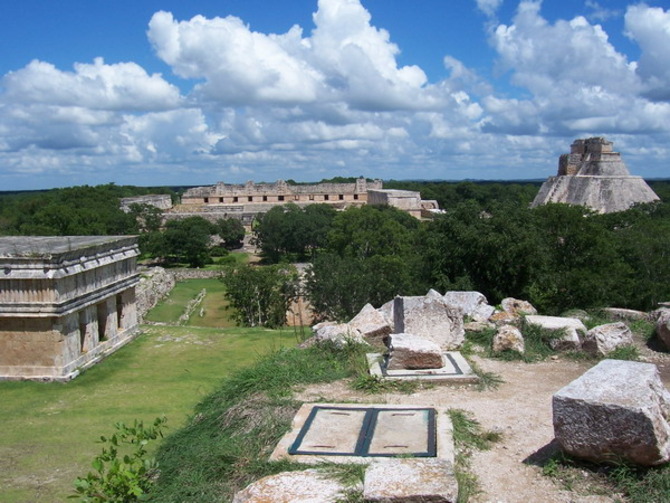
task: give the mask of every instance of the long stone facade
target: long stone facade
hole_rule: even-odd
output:
[[[213,186],[189,188],[183,195],[180,204],[164,214],[166,219],[184,218],[190,216],[200,216],[213,221],[220,218],[237,218],[246,225],[250,225],[255,217],[270,210],[274,206],[292,203],[302,207],[312,204],[329,204],[338,209],[369,204],[390,205],[405,211],[418,218],[427,217],[440,209],[436,201],[422,201],[418,192],[411,191],[383,189],[382,180],[369,181],[364,178],[359,178],[353,183],[289,184],[282,180],[272,183],[255,183],[251,181],[241,185],[220,182]]]
[[[135,287],[139,280],[136,261],[139,253],[136,237],[120,236],[75,236],[71,237],[0,237],[0,379],[69,380],[104,357],[132,339],[137,332],[138,323],[135,294]]]
[[[613,143],[600,137],[577,139],[571,146],[571,152],[560,156],[557,176],[549,177],[544,183],[530,207],[534,207],[549,203],[562,203],[589,207],[598,213],[609,213],[627,210],[636,203],[647,203],[659,200],[659,198],[641,177],[631,176],[619,153],[613,151]]]

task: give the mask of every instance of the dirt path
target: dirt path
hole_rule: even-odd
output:
[[[496,390],[478,391],[472,386],[441,386],[420,390],[411,395],[395,394],[367,395],[351,391],[346,383],[340,382],[310,387],[298,394],[298,399],[303,401],[326,400],[440,406],[468,410],[485,429],[501,432],[503,436],[489,451],[476,451],[472,458],[472,469],[478,478],[481,490],[472,500],[477,503],[566,503],[573,502],[596,503],[617,501],[613,495],[588,495],[575,491],[566,491],[551,479],[542,475],[540,467],[525,461],[553,441],[551,398],[554,393],[584,373],[594,362],[576,362],[562,359],[531,364],[483,359],[475,359],[483,371],[498,373],[505,381]],[[668,387],[668,357],[664,354],[655,361],[664,371],[664,382]]]

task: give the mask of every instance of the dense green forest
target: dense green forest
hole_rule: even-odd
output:
[[[508,296],[527,299],[546,314],[557,314],[569,308],[590,308],[611,305],[648,310],[670,297],[670,182],[661,181],[650,183],[663,201],[614,214],[599,215],[582,208],[553,204],[534,209],[528,207],[538,189],[538,183],[472,182],[388,182],[385,187],[420,191],[424,199],[435,199],[446,212],[432,220],[423,223],[394,208],[365,206],[338,212],[326,205],[276,207],[258,218],[253,232],[266,264],[295,261],[311,262],[305,291],[320,316],[347,320],[367,302],[377,306],[397,295],[423,294],[428,290],[480,290],[493,305]],[[219,235],[228,248],[240,243],[241,229],[226,220],[213,224],[196,217],[160,227],[160,217],[153,208],[137,206],[128,214],[119,209],[119,198],[151,192],[172,193],[169,189],[158,190],[109,184],[95,187],[85,186],[31,193],[0,193],[0,235],[90,235],[140,234],[143,252],[200,267],[218,247],[212,247],[208,236]]]

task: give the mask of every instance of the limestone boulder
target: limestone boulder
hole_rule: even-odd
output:
[[[504,325],[499,327],[493,339],[492,350],[497,353],[508,350],[515,351],[522,354],[525,352],[525,341],[519,329],[511,325]]]
[[[517,299],[509,297],[511,298],[506,298],[501,301],[501,306],[504,311],[511,314],[516,316],[533,315],[537,315],[537,310],[527,301]]]
[[[382,340],[392,332],[391,327],[385,316],[376,309],[370,304],[366,304],[363,308],[353,319],[349,321],[349,326],[359,331],[365,339]]]
[[[395,297],[393,309],[394,317],[394,333],[411,333],[437,343],[443,351],[459,349],[464,340],[463,313],[460,308],[448,305],[441,295],[429,294],[425,296],[407,297]]]
[[[657,336],[667,349],[670,350],[670,310],[662,310],[659,315],[656,322],[656,332]]]
[[[476,322],[486,322],[491,315],[495,312],[495,308],[489,305],[485,296],[479,292],[473,291],[449,291],[443,296],[447,304],[461,308],[464,315]]]
[[[464,330],[467,332],[480,332],[491,329],[495,328],[495,324],[488,322],[470,322],[468,323],[464,323]]]
[[[554,432],[556,439],[563,450],[570,455],[598,463],[618,463],[625,462],[647,466],[658,465],[670,461],[670,395],[663,385],[657,368],[654,364],[617,360],[604,360],[555,394],[552,399]]]
[[[629,327],[624,322],[615,322],[617,323],[604,324],[587,331],[582,342],[582,349],[587,352],[594,355],[600,354],[604,356],[619,347],[633,344],[633,335]]]
[[[458,493],[458,484],[454,473],[453,466],[449,461],[438,459],[394,459],[377,461],[370,464],[366,470],[363,497],[365,501],[371,503],[418,502],[456,503]]]
[[[618,308],[605,308],[601,310],[609,319],[614,320],[632,321],[643,320],[649,320],[649,314],[645,312],[630,309]]]
[[[313,339],[317,342],[329,340],[333,342],[340,347],[345,345],[350,342],[361,343],[365,342],[361,333],[356,329],[347,324],[341,324],[330,322],[322,322],[312,327],[314,334]]]
[[[508,324],[517,323],[521,320],[519,316],[505,311],[496,311],[489,317],[489,321],[493,323],[498,326]]]
[[[550,346],[555,350],[560,351],[581,350],[581,342],[587,331],[583,323],[578,318],[569,318],[549,316],[532,315],[524,317],[526,324],[538,326],[546,330],[556,332],[556,337],[550,340]]]
[[[391,333],[395,332],[394,323],[394,313],[393,309],[394,305],[394,300],[391,300],[382,305],[382,306],[376,310],[383,316],[386,322],[391,328]]]
[[[313,469],[303,471],[283,472],[278,474],[265,477],[251,484],[234,496],[232,503],[335,503],[342,500],[346,495],[346,491],[351,489],[344,486],[334,478],[321,471]]]
[[[434,342],[412,334],[401,333],[389,335],[389,356],[387,366],[387,370],[395,370],[408,369],[412,370],[421,369],[434,369],[444,367],[443,352],[439,345]]]

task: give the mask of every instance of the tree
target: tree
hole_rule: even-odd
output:
[[[194,216],[183,219],[167,221],[164,232],[155,232],[142,235],[140,243],[142,251],[149,253],[156,257],[161,257],[165,260],[174,262],[179,261],[185,262],[191,267],[203,267],[209,258],[211,235],[216,234],[218,229],[213,224],[201,217]]]
[[[217,220],[216,225],[218,228],[218,235],[224,242],[225,248],[232,249],[241,247],[245,235],[245,231],[244,227],[239,219],[229,218]]]
[[[237,323],[244,326],[262,326],[270,328],[275,328],[286,324],[286,314],[292,302],[297,297],[299,284],[297,270],[292,266],[275,265],[271,266],[253,266],[245,264],[231,267],[226,269],[221,278],[226,288],[226,297],[230,305],[234,310],[234,317]]]

